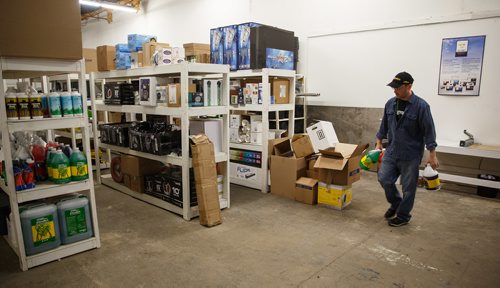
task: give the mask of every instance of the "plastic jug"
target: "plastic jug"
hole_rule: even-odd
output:
[[[71,177],[72,181],[80,181],[85,180],[89,178],[87,160],[84,154],[80,151],[78,147],[77,146],[71,155],[70,159],[71,173]]]
[[[62,244],[68,244],[83,240],[92,237],[93,233],[89,204],[88,198],[83,195],[78,194],[63,199],[57,203],[57,208],[60,226]]]
[[[57,150],[54,156],[53,156],[51,160],[52,174],[52,181],[57,184],[61,184],[70,182],[71,180],[71,172],[69,160],[64,154],[61,150]]]
[[[361,159],[360,162],[360,167],[364,170],[369,170],[373,164],[377,163],[379,161],[380,155],[382,152],[382,150],[381,150],[376,149],[368,151]]]
[[[57,207],[53,204],[38,203],[20,207],[20,215],[25,249],[26,251],[26,255],[31,255],[57,248],[61,243],[58,217],[57,212]]]
[[[427,164],[426,167],[423,172],[423,176],[425,181],[425,188],[428,190],[439,190],[441,186],[440,185],[440,181],[439,176],[437,171],[432,168],[430,164]]]

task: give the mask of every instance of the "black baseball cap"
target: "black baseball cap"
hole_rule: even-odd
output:
[[[389,86],[393,88],[399,88],[401,85],[406,84],[411,84],[415,81],[414,80],[410,74],[406,72],[401,72],[397,74],[389,84],[386,85]]]

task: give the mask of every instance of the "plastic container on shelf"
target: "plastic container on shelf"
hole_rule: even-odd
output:
[[[42,98],[40,94],[36,93],[36,90],[35,92],[29,95],[29,104],[30,114],[32,119],[43,119],[44,117],[43,111],[42,108]]]
[[[62,114],[63,117],[73,117],[73,106],[72,97],[70,92],[62,92],[60,95],[61,100]]]
[[[66,156],[66,157],[70,158],[72,154],[73,150],[71,148],[69,144],[64,144],[66,145],[61,146],[61,149]]]
[[[71,173],[71,177],[72,181],[79,181],[86,180],[89,178],[88,171],[87,159],[84,154],[80,151],[78,147],[73,150],[70,159]]]
[[[73,115],[76,116],[83,116],[83,109],[82,98],[81,94],[77,91],[72,91],[71,94],[73,109]]]
[[[16,93],[10,92],[8,93],[7,93],[5,97],[6,101],[6,105],[7,119],[10,120],[17,120],[19,119],[18,102],[17,98]]]
[[[60,246],[61,242],[57,209],[56,205],[43,203],[30,204],[32,205],[21,206],[19,209],[20,211],[21,225],[23,236],[26,255],[32,255],[50,250]]]
[[[64,154],[61,150],[57,150],[54,156],[53,156],[51,160],[52,174],[52,181],[57,184],[62,184],[67,183],[71,181],[71,171],[70,167],[69,160]]]
[[[47,173],[48,179],[52,181],[52,159],[54,155],[55,151],[53,147],[48,147],[47,157],[46,162]]]
[[[49,102],[48,100],[49,104],[50,117],[53,118],[58,118],[62,117],[62,113],[61,100],[60,94],[56,92],[53,92],[48,95]]]
[[[59,221],[60,223],[61,239],[62,244],[68,244],[84,240],[92,237],[93,233],[89,203],[87,196],[77,194],[63,199],[57,203],[57,209]]]
[[[41,107],[44,119],[45,118],[50,118],[50,111],[49,102],[49,98],[47,93],[42,93],[44,94],[40,94],[41,100]]]
[[[29,96],[25,93],[18,93],[16,94],[19,110],[19,119],[22,120],[27,120],[31,119],[30,115],[29,102]]]

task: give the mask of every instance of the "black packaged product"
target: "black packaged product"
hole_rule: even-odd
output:
[[[266,49],[271,48],[293,52],[294,56],[294,68],[296,71],[296,63],[298,59],[298,38],[294,36],[294,32],[265,25],[255,27],[250,28],[250,68],[252,69],[273,68],[271,67],[266,67],[267,54]]]
[[[112,105],[135,105],[135,91],[138,91],[138,86],[136,90],[135,84],[123,83],[106,83],[104,86],[104,103]]]

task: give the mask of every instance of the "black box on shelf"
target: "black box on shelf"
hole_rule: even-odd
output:
[[[97,127],[100,131],[100,138],[102,143],[116,145],[116,146],[127,147],[129,146],[129,127],[133,124],[129,123],[111,123],[109,124],[101,124]]]
[[[106,83],[104,86],[104,103],[111,105],[135,105],[135,92],[139,93],[134,84],[124,83]]]
[[[155,175],[145,176],[145,193],[173,204],[179,207],[182,207],[183,199],[182,178],[173,176],[168,174],[161,174]],[[195,182],[191,180],[195,178],[191,176],[190,189],[190,206],[197,206],[197,197],[195,187]]]
[[[296,71],[296,64],[298,57],[298,38],[294,36],[294,32],[278,28],[265,25],[254,27],[250,28],[250,68],[252,69],[273,68],[271,67],[266,67],[266,61],[268,57],[266,49],[269,48],[293,52],[293,66]]]

